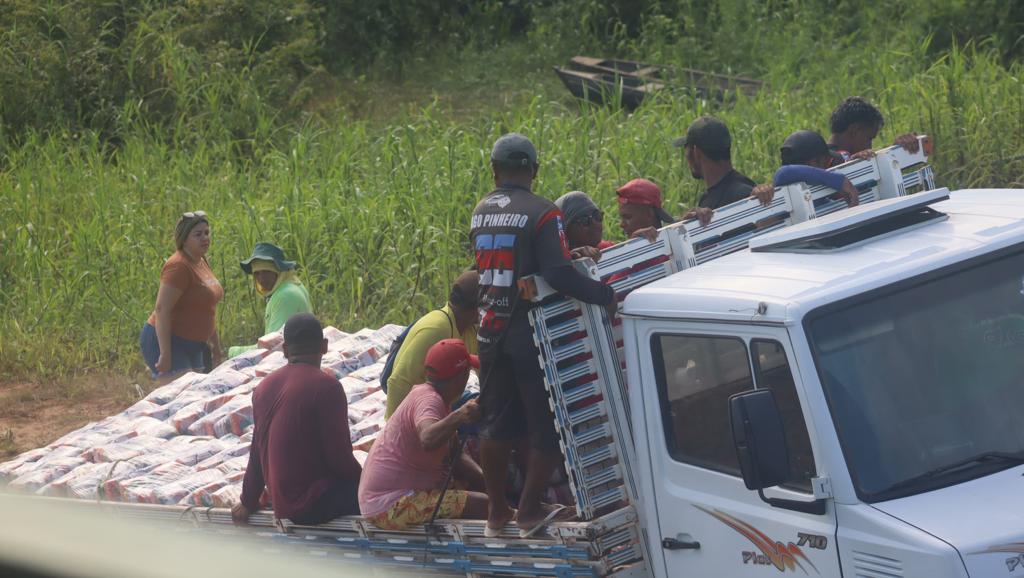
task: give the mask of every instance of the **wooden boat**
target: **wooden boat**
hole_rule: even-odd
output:
[[[671,67],[618,59],[605,59],[575,55],[570,61],[567,69],[556,69],[563,82],[575,96],[599,103],[613,101],[602,95],[606,93],[617,94],[620,90],[618,85],[622,85],[622,104],[630,108],[636,108],[647,94],[659,89],[690,90],[700,97],[724,100],[736,90],[749,95],[757,92],[764,86],[762,81],[746,77],[713,73],[682,67]],[[583,96],[581,86],[586,88],[587,96]]]
[[[664,84],[642,77],[600,72],[588,72],[555,67],[555,71],[564,84],[575,97],[598,104],[613,104],[617,103],[630,110],[637,108],[648,94],[664,88]]]

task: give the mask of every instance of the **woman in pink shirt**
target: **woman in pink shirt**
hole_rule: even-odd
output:
[[[483,492],[458,489],[444,490],[446,463],[452,454],[452,447],[458,443],[456,432],[459,426],[476,421],[480,413],[476,400],[471,400],[453,413],[450,409],[451,404],[460,398],[465,388],[471,367],[479,367],[478,356],[470,355],[461,339],[445,339],[430,347],[425,360],[427,383],[414,386],[388,421],[372,448],[364,465],[358,493],[361,514],[380,529],[397,530],[429,521],[440,499],[439,518],[486,519],[488,511],[488,498]],[[482,473],[479,466],[465,453],[459,453],[454,468],[455,477],[473,489],[483,489]]]

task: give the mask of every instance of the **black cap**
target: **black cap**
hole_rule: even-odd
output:
[[[283,331],[284,343],[290,347],[319,346],[322,342],[324,338],[322,325],[316,317],[309,313],[298,313],[289,318],[285,324]]]
[[[724,152],[731,148],[731,136],[728,129],[724,123],[718,119],[710,116],[702,116],[690,124],[684,137],[677,138],[673,142],[674,146],[681,147],[692,145],[704,151]]]
[[[491,154],[491,162],[507,167],[532,167],[538,164],[536,149],[531,141],[523,135],[518,133],[509,133],[502,136],[494,143]]]
[[[800,130],[789,135],[784,141],[780,151],[782,165],[795,165],[804,164],[823,156],[836,156],[829,148],[823,137],[818,132],[807,130]]]

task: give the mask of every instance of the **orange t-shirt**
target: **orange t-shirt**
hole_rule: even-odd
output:
[[[183,292],[171,312],[172,334],[185,339],[204,342],[213,335],[215,328],[215,309],[218,302],[223,298],[224,290],[205,260],[193,264],[182,251],[176,251],[164,264],[160,278],[161,283],[175,287]],[[147,322],[155,327],[156,323],[155,310]]]

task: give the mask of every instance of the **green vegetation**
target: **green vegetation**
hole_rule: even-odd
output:
[[[444,11],[426,2],[290,2],[241,0],[25,2],[0,6],[0,372],[9,376],[62,375],[101,368],[138,372],[137,334],[154,302],[161,263],[172,251],[173,221],[184,210],[203,209],[213,218],[212,265],[227,289],[218,322],[224,344],[252,342],[262,328],[262,306],[237,264],[258,240],[273,240],[299,261],[317,310],[326,321],[346,329],[409,320],[441,300],[451,279],[470,262],[466,238],[470,209],[491,186],[486,154],[497,135],[514,129],[532,136],[542,153],[539,191],[552,198],[572,189],[586,190],[613,213],[615,186],[642,175],[663,185],[671,205],[693,202],[699,188],[670,142],[696,116],[709,111],[724,118],[734,132],[734,163],[755,179],[770,178],[783,136],[800,127],[826,132],[828,113],[842,97],[858,93],[875,101],[888,119],[878,146],[909,129],[935,136],[937,180],[947,186],[1024,186],[1024,97],[1020,2],[910,2],[872,6],[835,0],[773,1],[754,6],[735,0],[521,2],[515,0],[448,3]],[[633,113],[576,104],[559,86],[549,68],[575,53],[616,55],[759,76],[770,88],[721,106],[680,93],[662,95]],[[621,238],[615,219],[607,220],[606,237]],[[969,11],[973,25],[953,28]]]

